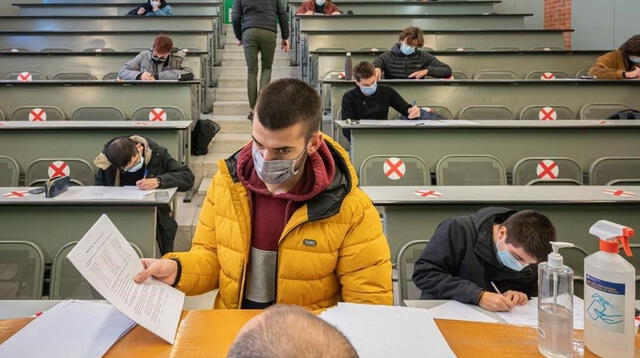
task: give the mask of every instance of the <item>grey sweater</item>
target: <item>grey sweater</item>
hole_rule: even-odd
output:
[[[182,75],[192,74],[192,70],[187,67],[182,67],[182,63],[186,55],[186,51],[182,50],[172,52],[165,62],[158,64],[154,63],[152,59],[152,50],[144,50],[138,54],[135,58],[127,62],[120,70],[117,77],[122,80],[138,80],[143,72],[147,72],[154,76],[157,80],[180,80]]]
[[[235,36],[238,40],[242,40],[242,35],[243,31],[249,28],[259,28],[269,30],[277,34],[277,21],[279,22],[282,40],[288,39],[289,35],[289,31],[287,9],[283,0],[234,0],[232,10],[232,22]]]

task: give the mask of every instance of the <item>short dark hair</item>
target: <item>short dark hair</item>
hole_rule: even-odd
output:
[[[165,35],[158,35],[154,40],[153,47],[155,50],[161,53],[170,53],[173,47],[173,42],[171,38],[169,36]]]
[[[345,336],[334,327],[325,321],[298,306],[278,304],[269,308],[262,314],[253,318],[255,324],[239,335],[234,342],[229,351],[227,358],[314,358],[318,357],[337,358],[357,358],[358,354]]]
[[[640,35],[634,35],[621,45],[620,49],[622,53],[626,56],[640,56]]]
[[[366,61],[362,61],[354,66],[353,73],[354,79],[358,82],[362,80],[362,79],[366,79],[371,77],[375,75],[375,69],[374,67],[371,63]]]
[[[307,140],[311,135],[319,130],[322,117],[320,97],[314,88],[302,80],[291,78],[286,78],[272,82],[260,91],[255,110],[255,115],[264,127],[271,130],[286,128],[301,122],[305,123],[307,130]]]
[[[539,261],[544,261],[548,255],[552,250],[550,242],[556,240],[556,231],[554,226],[550,220],[544,215],[538,212],[531,210],[523,210],[512,215],[501,224],[507,228],[507,237],[506,242],[512,244],[517,247],[522,247],[530,255]]]
[[[401,43],[405,39],[409,45],[413,45],[419,47],[424,47],[424,40],[423,33],[420,28],[416,27],[408,27],[403,30],[400,34],[399,39]]]
[[[114,139],[106,146],[104,155],[105,154],[110,163],[117,168],[121,169],[128,165],[132,158],[138,151],[135,142],[130,138],[125,136],[121,136]]]

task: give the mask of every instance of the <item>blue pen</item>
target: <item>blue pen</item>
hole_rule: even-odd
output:
[[[147,168],[145,168],[144,173],[143,179],[146,179],[148,175],[149,171]]]

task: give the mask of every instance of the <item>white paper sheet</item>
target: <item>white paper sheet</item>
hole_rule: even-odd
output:
[[[538,298],[533,298],[528,301],[527,305],[521,306],[516,306],[511,312],[497,312],[498,315],[506,322],[513,325],[536,326],[538,325],[538,319],[537,315],[538,311]],[[574,295],[573,310],[573,328],[575,329],[584,330],[584,301],[580,298]]]
[[[0,347],[0,357],[41,358],[83,358],[102,357],[113,344],[135,326],[134,322],[110,304],[71,300],[62,302],[45,312],[3,343]]]
[[[433,318],[480,322],[497,323],[497,320],[480,312],[472,306],[455,301],[448,301],[448,302],[430,309],[429,310]]]
[[[103,186],[86,186],[82,187],[73,187],[59,196],[60,199],[69,200],[69,199],[82,200],[142,200],[156,192],[156,190],[141,190],[134,186],[113,187]]]
[[[106,215],[102,215],[99,219],[78,243],[67,257],[90,284],[107,300],[123,313],[136,322],[167,341],[173,344],[177,327],[184,301],[184,294],[176,289],[155,279],[151,278],[141,284],[137,284],[132,280],[136,274],[143,270],[143,266],[134,250]]]
[[[442,335],[428,310],[395,306],[367,305],[339,303],[337,307],[332,308],[322,313],[320,317],[340,330],[350,341],[361,358],[381,358],[396,357],[411,358],[436,357],[441,358],[456,357]]]

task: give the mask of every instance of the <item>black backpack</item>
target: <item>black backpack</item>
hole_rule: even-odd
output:
[[[206,120],[198,120],[195,126],[192,131],[191,140],[191,155],[204,155],[208,153],[208,146],[211,141],[220,129],[219,125],[213,121],[204,119]]]
[[[615,120],[636,120],[640,119],[640,111],[634,110],[623,110],[625,111],[620,111],[615,113],[608,117],[608,119]]]

